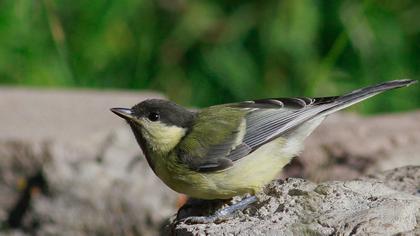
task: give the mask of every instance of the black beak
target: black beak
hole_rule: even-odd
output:
[[[111,108],[110,110],[117,115],[126,120],[130,120],[134,117],[131,109],[125,108]]]

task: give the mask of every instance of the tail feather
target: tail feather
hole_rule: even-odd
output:
[[[362,97],[371,95],[371,94],[375,95],[382,92],[393,89],[410,86],[411,85],[418,82],[415,80],[410,80],[406,79],[404,80],[398,80],[390,81],[375,85],[355,90],[349,93],[339,97],[337,101],[344,101],[357,99]]]
[[[335,98],[333,102],[330,107],[320,113],[323,115],[327,115],[337,111],[348,107],[354,104],[362,101],[366,99],[388,90],[409,86],[418,82],[415,80],[410,80],[406,79],[404,80],[398,80],[390,81],[375,85],[355,90],[349,93]]]
[[[252,136],[247,140],[254,145],[254,149],[284,134],[289,134],[298,135],[299,140],[301,141],[313,131],[327,115],[362,101],[368,98],[388,90],[411,85],[418,81],[413,80],[395,80],[356,90],[341,96],[323,97],[312,99],[302,99],[302,103],[310,103],[305,106],[298,108],[293,112],[287,113],[286,115],[282,114],[281,118],[277,120],[277,123],[271,123],[271,129],[274,125],[276,131],[265,138],[265,137],[260,140]]]

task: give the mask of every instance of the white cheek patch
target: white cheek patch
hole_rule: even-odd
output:
[[[144,119],[139,120],[139,122],[142,125],[143,129],[142,128],[143,135],[152,150],[158,152],[163,153],[167,153],[171,151],[179,142],[183,138],[186,133],[186,129],[181,127],[173,126],[169,126],[159,121],[154,122]]]

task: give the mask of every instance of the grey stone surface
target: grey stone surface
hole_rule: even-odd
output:
[[[116,92],[9,89],[1,88],[0,93],[0,191],[0,234],[23,235],[29,234],[52,235],[156,235],[164,221],[176,211],[176,194],[161,183],[148,166],[127,125],[108,110],[112,107],[130,106],[147,98],[163,97],[157,93],[144,92],[138,93]],[[40,176],[47,186],[43,187],[39,182],[32,186],[36,176]],[[9,220],[14,209],[16,214],[12,217],[16,228],[11,227]],[[27,201],[21,201],[26,192],[29,193]],[[24,210],[21,216],[16,209]]]
[[[150,169],[133,140],[128,129],[117,131],[108,137],[110,141],[102,147],[102,152],[90,159],[82,155],[77,159],[70,157],[64,147],[56,146],[52,161],[42,167],[50,188],[50,192],[54,195],[39,195],[33,198],[33,209],[31,217],[41,223],[42,227],[36,231],[41,235],[143,235],[155,235],[165,220],[176,211],[176,194],[163,185]]]
[[[345,112],[332,115],[326,118],[324,122],[308,138],[305,144],[305,148],[301,155],[293,160],[291,165],[286,167],[283,177],[300,177],[318,182],[328,180],[341,180],[352,179],[361,176],[407,165],[420,165],[420,111],[414,111],[416,112],[380,115],[365,117]]]
[[[258,203],[236,216],[219,224],[203,224],[189,225],[182,222],[174,222],[167,230],[176,235],[394,235],[398,233],[406,235],[414,235],[420,232],[420,166],[410,166],[396,169],[357,180],[339,181],[333,181],[317,184],[302,179],[290,178],[285,181],[275,181],[268,186],[264,193],[260,195]]]
[[[123,122],[119,119],[115,119],[115,115],[108,110],[113,107],[131,106],[146,98],[155,98],[163,96],[156,93],[144,91],[140,92],[105,91],[89,90],[64,90],[42,89],[31,89],[0,87],[0,112],[1,116],[0,133],[0,140],[11,140],[16,139],[28,141],[43,141],[49,139],[55,141],[68,141],[73,142],[96,133],[106,132],[120,126]]]

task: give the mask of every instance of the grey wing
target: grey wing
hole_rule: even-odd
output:
[[[232,129],[230,135],[222,142],[212,146],[207,147],[205,156],[199,157],[184,150],[178,150],[178,156],[181,162],[187,164],[191,170],[202,172],[210,172],[223,170],[232,166],[234,162],[248,155],[257,149],[262,145],[272,140],[308,119],[312,118],[315,114],[321,110],[320,106],[331,103],[335,97],[318,99],[306,98],[288,98],[266,99],[242,102],[241,103],[227,104],[226,106],[246,111],[244,128],[239,126],[235,129]],[[216,120],[213,126],[223,127],[224,122],[221,120]]]
[[[249,101],[236,104],[232,104],[232,106],[249,109],[249,112],[246,117],[246,132],[241,143],[226,156],[233,161],[237,160],[247,155],[266,143],[274,139],[296,127],[306,121],[312,118],[329,107],[331,103],[333,103],[337,97],[312,98],[302,97],[297,98],[280,98]]]
[[[226,169],[234,165],[234,161],[241,159],[257,149],[262,145],[274,139],[307,120],[311,118],[322,110],[322,105],[331,103],[335,97],[321,98],[307,98],[288,98],[266,99],[242,102],[241,103],[227,104],[226,106],[247,111],[245,117],[245,126],[236,130],[232,130],[232,133],[222,142],[216,145],[210,146],[203,157],[199,158],[184,150],[178,150],[178,156],[181,162],[187,164],[191,170],[202,172],[212,172]],[[224,121],[215,121],[215,126]]]

